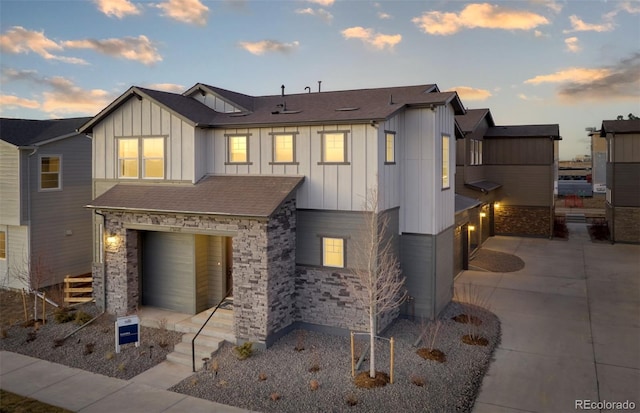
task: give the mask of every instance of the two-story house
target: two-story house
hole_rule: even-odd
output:
[[[60,283],[66,275],[81,275],[91,271],[92,234],[91,229],[91,213],[83,207],[91,200],[91,140],[75,130],[91,118],[80,118],[49,120],[32,120],[0,118],[0,286],[8,288],[39,288]]]
[[[606,196],[605,211],[612,242],[619,242],[640,243],[640,120],[634,119],[632,120],[604,120],[601,127],[600,136],[606,140],[607,163],[606,176]]]
[[[456,92],[441,92],[433,85],[293,94],[254,97],[198,83],[182,95],[132,87],[79,130],[93,137],[93,199],[89,206],[94,212],[94,291],[98,305],[120,315],[134,311],[137,306],[153,306],[194,314],[208,308],[232,290],[236,339],[268,344],[294,327],[321,328],[334,330],[367,329],[366,313],[347,287],[356,281],[350,270],[355,264],[366,195],[371,188],[379,190],[378,214],[386,215],[412,304],[402,308],[411,315],[433,317],[451,300],[453,280],[454,184],[456,116],[465,112]],[[379,326],[380,330],[390,321],[387,317]]]

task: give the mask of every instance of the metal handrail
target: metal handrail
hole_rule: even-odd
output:
[[[232,290],[232,286],[227,292],[224,297],[216,306],[207,319],[203,324],[195,335],[191,342],[192,356],[192,371],[196,373],[195,362],[195,341],[201,332],[220,306],[228,297]]]

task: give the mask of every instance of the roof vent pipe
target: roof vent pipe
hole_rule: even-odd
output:
[[[389,101],[389,105],[393,105],[394,104],[392,94],[390,94]]]
[[[281,96],[284,97],[285,93],[285,85],[281,85]]]
[[[321,90],[321,85],[322,81],[318,81],[318,91],[320,94]]]
[[[306,88],[305,86],[305,91],[308,91],[308,93],[311,93],[311,89],[308,85]]]

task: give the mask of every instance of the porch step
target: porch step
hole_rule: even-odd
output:
[[[568,223],[586,223],[586,219],[585,214],[571,213],[567,213],[565,216],[565,222]]]
[[[233,330],[230,328],[226,328],[218,326],[210,326],[208,323],[207,326],[201,331],[200,336],[204,336],[217,337],[228,341],[235,342],[235,336]],[[191,321],[183,321],[176,324],[176,331],[186,333],[192,333],[194,334],[198,332],[202,326],[202,324],[198,324]]]
[[[166,360],[179,364],[187,366],[192,367],[192,357],[190,353],[188,354],[176,352],[175,351],[168,354],[167,353]],[[202,360],[198,360],[196,357],[196,369],[201,368],[202,366]]]
[[[212,354],[218,350],[218,346],[211,346],[199,344],[195,344],[194,348],[195,352],[196,363],[204,358],[211,358]],[[184,341],[177,344],[174,348],[174,352],[185,354],[191,356],[191,342],[184,342]],[[221,340],[221,344],[222,342],[225,340]],[[196,341],[199,342],[199,340]]]

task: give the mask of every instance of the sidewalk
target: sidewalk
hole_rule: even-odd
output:
[[[640,245],[591,243],[585,225],[570,223],[569,227],[570,237],[569,241],[510,237],[492,237],[484,244],[483,248],[515,254],[526,262],[521,271],[509,273],[466,271],[456,279],[456,285],[471,284],[489,298],[490,310],[499,316],[502,324],[502,341],[495,354],[495,359],[485,377],[473,413],[560,412],[576,411],[576,400],[623,402],[627,400],[635,403],[635,409],[627,411],[640,411]],[[604,408],[601,412],[622,411]]]
[[[245,413],[247,410],[221,404],[153,387],[145,383],[154,383],[161,386],[175,384],[180,381],[183,373],[177,371],[169,364],[163,363],[128,381],[108,377],[7,351],[0,351],[0,388],[24,396],[76,412],[107,413],[119,412],[152,413],[158,412],[173,413]],[[164,381],[159,382],[155,379],[164,377]]]

